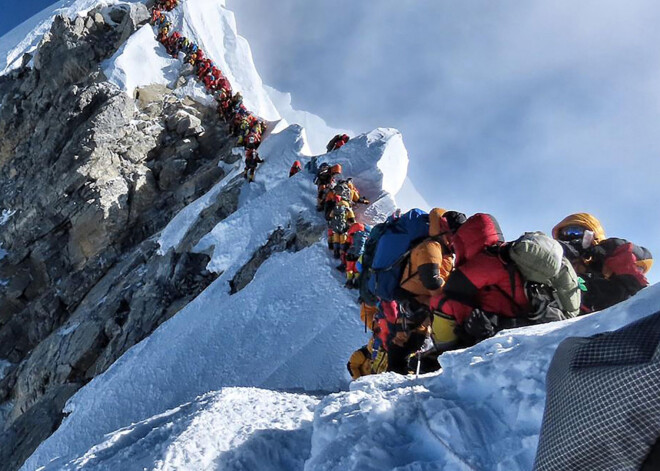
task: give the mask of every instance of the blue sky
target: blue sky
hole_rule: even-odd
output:
[[[589,211],[601,219],[609,236],[624,237],[647,247],[660,258],[660,141],[656,127],[660,119],[660,4],[654,0],[608,1],[597,0],[511,1],[439,2],[435,0],[381,0],[372,3],[343,0],[226,0],[236,13],[239,30],[250,42],[258,69],[267,84],[292,94],[295,107],[320,115],[331,125],[363,132],[382,125],[401,129],[411,160],[409,174],[420,193],[433,205],[470,212],[489,211],[499,219],[510,240],[526,230],[548,230],[570,212]],[[12,3],[0,22],[0,34],[45,6],[53,2],[28,0]],[[652,272],[652,280],[660,280],[660,264]]]
[[[14,27],[32,16],[47,6],[56,2],[49,0],[26,0],[14,1],[6,0],[2,5],[2,15],[0,15],[0,36],[3,35]]]
[[[550,230],[555,223],[571,212],[588,211],[600,218],[609,236],[624,237],[645,246],[660,257],[660,143],[656,126],[660,119],[660,28],[660,4],[654,1],[609,2],[568,0],[517,2],[510,1],[440,2],[433,0],[381,0],[377,2],[280,0],[228,0],[228,6],[236,12],[239,32],[250,41],[258,70],[268,85],[293,94],[293,105],[324,117],[330,125],[364,131],[381,125],[400,128],[411,157],[409,174],[417,189],[433,205],[470,212],[492,212],[500,221],[509,240],[528,230]],[[654,281],[659,280],[660,263],[651,273]]]

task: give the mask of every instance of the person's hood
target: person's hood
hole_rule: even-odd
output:
[[[433,208],[429,214],[429,236],[433,237],[448,233],[450,229],[446,220],[443,216],[446,212],[446,210],[441,208]]]
[[[559,232],[565,227],[574,226],[579,226],[591,231],[594,233],[594,241],[596,244],[606,239],[606,234],[599,220],[594,216],[588,213],[577,213],[569,215],[565,218],[553,228],[552,233],[554,239],[558,239]]]
[[[453,246],[456,257],[456,266],[460,265],[482,251],[487,247],[494,245],[504,243],[504,238],[498,222],[492,215],[483,213],[477,213],[469,218],[456,232],[453,237]]]

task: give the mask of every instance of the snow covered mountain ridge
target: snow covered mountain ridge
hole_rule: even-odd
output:
[[[288,470],[465,469],[522,470],[531,468],[543,409],[545,372],[557,342],[569,335],[584,335],[616,328],[657,310],[660,291],[657,286],[606,312],[568,322],[503,333],[471,349],[442,356],[443,373],[415,379],[386,374],[349,383],[344,361],[366,340],[354,293],[345,290],[325,247],[323,221],[315,211],[315,188],[308,173],[286,178],[292,161],[309,159],[311,142],[330,134],[323,122],[304,114],[311,129],[278,121],[259,150],[265,162],[250,186],[241,179],[242,162],[203,89],[188,76],[180,80],[182,67],[159,46],[138,2],[106,1],[100,9],[88,0],[66,1],[22,29],[30,32],[16,48],[11,35],[0,40],[9,68],[0,80],[0,131],[4,140],[11,131],[30,143],[0,146],[2,190],[0,201],[9,216],[0,230],[0,241],[7,254],[0,262],[1,296],[0,355],[12,362],[0,384],[3,413],[0,460],[7,469],[42,470],[83,469],[241,469]],[[281,115],[256,72],[247,43],[237,35],[233,17],[220,0],[185,0],[171,15],[174,26],[199,43],[227,75],[253,111],[275,122]],[[359,218],[376,223],[396,208],[393,196],[404,182],[408,157],[401,134],[391,129],[378,129],[355,138],[337,152],[321,159],[339,163],[372,203]],[[32,61],[16,61],[40,40],[55,11],[74,17],[58,20]],[[275,102],[290,106],[281,96]]]
[[[16,469],[62,422],[64,404],[73,394],[176,313],[197,312],[191,301],[209,286],[208,297],[199,297],[199,312],[206,320],[197,326],[208,332],[211,345],[223,336],[235,339],[234,351],[199,349],[198,357],[209,359],[197,369],[186,369],[194,376],[179,395],[171,391],[172,406],[226,385],[265,385],[287,389],[336,390],[347,384],[342,363],[331,361],[330,350],[345,356],[362,335],[355,319],[338,329],[330,328],[337,318],[348,317],[355,302],[337,286],[335,301],[309,320],[306,329],[298,320],[316,309],[323,290],[307,293],[295,309],[273,294],[270,280],[264,282],[264,302],[238,301],[278,253],[313,251],[288,263],[293,267],[323,260],[317,242],[325,231],[313,208],[313,186],[309,178],[285,179],[291,162],[310,154],[304,130],[281,121],[271,126],[271,135],[259,151],[268,161],[254,185],[243,186],[241,156],[232,151],[233,142],[201,87],[190,77],[181,77],[181,64],[171,59],[155,40],[147,9],[138,2],[109,2],[95,8],[91,2],[62,2],[51,11],[66,14],[55,18],[41,16],[21,43],[12,43],[13,33],[0,42],[9,57],[22,57],[0,79],[0,116],[3,225],[0,237],[3,251],[0,291],[0,356],[7,359],[0,382],[1,419],[0,460],[7,469]],[[236,33],[233,17],[219,2],[191,0],[171,16],[176,25],[203,46],[261,117],[279,118],[254,69],[247,45]],[[354,140],[341,154],[347,168],[374,202],[364,216],[376,219],[394,210],[393,200],[383,187],[395,192],[405,176],[407,158],[399,132],[380,129]],[[248,336],[255,318],[248,323],[250,308],[256,314],[289,312],[292,316],[281,325],[305,334],[276,356],[263,338]],[[327,369],[320,375],[295,355],[308,349],[323,357]],[[314,265],[316,271],[296,270],[300,286],[329,275],[327,263]],[[235,353],[253,352],[253,368],[241,376]],[[136,405],[136,421],[153,413],[155,405]],[[246,317],[227,331],[227,318],[242,313]],[[232,300],[233,306],[218,312],[217,306]],[[220,321],[217,331],[207,329],[210,321]],[[123,418],[104,426],[121,427]],[[39,43],[30,56],[20,55]],[[280,281],[287,279],[277,272],[271,276]],[[282,344],[273,331],[271,343]],[[195,334],[189,340],[205,345]],[[220,363],[219,356],[235,359]],[[214,375],[213,368],[228,369]],[[153,370],[142,377],[153,378]]]

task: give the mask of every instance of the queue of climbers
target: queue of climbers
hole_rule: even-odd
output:
[[[170,11],[178,6],[178,0],[160,0],[154,4],[151,13],[151,24],[157,28],[157,39],[171,56],[175,58],[181,58],[192,67],[195,76],[209,94],[213,96],[218,104],[217,111],[220,118],[229,125],[230,134],[237,138],[237,145],[245,148],[245,167],[243,175],[249,182],[254,181],[255,173],[259,164],[264,162],[259,155],[257,150],[267,129],[266,122],[247,110],[243,102],[243,98],[240,92],[234,92],[228,79],[210,58],[206,57],[203,50],[194,42],[187,38],[177,31],[173,31],[172,24],[167,18],[164,11]]]
[[[340,262],[338,269],[346,274],[346,288],[359,290],[360,315],[366,330],[373,332],[370,341],[352,354],[347,366],[353,378],[388,371],[406,374],[411,371],[428,372],[440,369],[436,358],[445,351],[470,346],[504,329],[565,319],[607,308],[634,295],[649,284],[645,276],[652,266],[652,256],[647,249],[620,238],[607,238],[600,222],[591,214],[579,213],[568,216],[553,228],[551,237],[539,232],[530,232],[511,242],[505,241],[498,222],[492,215],[480,213],[468,217],[460,212],[434,208],[429,214],[416,208],[403,214],[399,211],[372,228],[358,221],[354,209],[355,205],[370,203],[359,192],[350,177],[343,176],[341,165],[322,164],[317,170],[315,159],[311,168],[316,170],[317,210],[323,212],[327,223],[328,247]],[[179,0],[158,0],[153,7],[151,21],[157,28],[157,38],[170,55],[191,65],[198,80],[218,103],[217,113],[229,126],[230,132],[245,149],[245,178],[252,182],[259,164],[264,162],[257,151],[266,130],[265,123],[246,109],[240,92],[234,93],[229,80],[197,44],[175,31],[163,12],[177,8]],[[338,150],[350,140],[347,134],[336,134],[325,147],[328,153]],[[301,162],[295,161],[289,173],[290,178],[302,170]]]
[[[490,214],[478,213],[468,217],[461,212],[435,208],[429,214],[416,208],[403,214],[399,211],[372,228],[358,221],[353,209],[356,204],[369,202],[360,195],[351,178],[343,177],[341,165],[323,163],[316,170],[317,210],[323,212],[328,224],[327,234],[328,248],[340,263],[338,269],[346,273],[346,288],[359,289],[360,315],[366,330],[373,332],[369,342],[354,352],[346,366],[353,378],[388,371],[406,374],[412,371],[429,372],[440,369],[437,358],[444,351],[471,346],[505,329],[562,320],[607,308],[632,296],[649,284],[645,276],[652,266],[652,256],[647,249],[620,238],[606,238],[604,229],[595,217],[586,213],[572,214],[557,224],[549,236],[541,232],[527,232],[515,241],[505,241],[497,219]],[[296,161],[289,175],[295,175],[302,166]]]

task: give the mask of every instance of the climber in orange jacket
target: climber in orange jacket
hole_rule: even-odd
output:
[[[347,368],[351,376],[354,380],[367,375],[371,374],[372,366],[373,342],[373,337],[368,343],[357,350],[352,354],[347,364]]]

